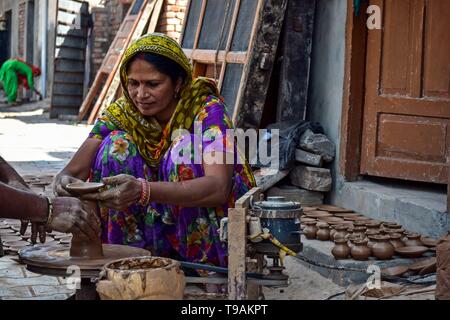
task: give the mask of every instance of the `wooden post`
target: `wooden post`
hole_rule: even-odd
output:
[[[280,73],[279,91],[277,107],[277,121],[294,120],[305,120],[306,114],[306,104],[307,100],[310,69],[310,57],[311,53],[314,24],[314,17],[316,4],[316,0],[289,0],[284,23],[283,39],[281,47],[282,49],[282,61]]]
[[[246,283],[246,244],[247,240],[246,223],[247,208],[230,208],[228,211],[228,285],[228,294],[229,300],[245,300],[247,288]]]

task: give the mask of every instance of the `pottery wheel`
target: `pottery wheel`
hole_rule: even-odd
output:
[[[103,257],[93,259],[89,259],[69,256],[70,249],[68,246],[48,245],[43,244],[24,248],[19,251],[19,256],[22,263],[26,264],[29,271],[41,274],[53,276],[70,276],[73,272],[67,272],[69,266],[78,266],[81,271],[81,277],[85,278],[98,277],[99,273],[104,265],[114,260],[131,257],[144,256],[151,256],[150,252],[144,249],[123,245],[103,244]]]

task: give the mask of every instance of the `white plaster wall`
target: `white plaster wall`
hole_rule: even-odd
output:
[[[311,64],[311,74],[307,118],[311,121],[315,121],[321,123],[325,130],[326,135],[336,144],[336,159],[330,166],[333,176],[333,191],[328,195],[333,198],[337,189],[340,190],[343,180],[338,171],[339,163],[340,126],[344,83],[345,45],[345,31],[347,11],[347,0],[318,0],[317,2]]]

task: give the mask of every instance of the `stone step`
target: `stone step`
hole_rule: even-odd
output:
[[[412,186],[408,187],[402,184],[385,184],[368,181],[359,181],[357,182],[345,182],[339,191],[334,203],[339,206],[353,210],[374,219],[385,221],[392,221],[402,225],[405,229],[416,232],[434,238],[438,238],[446,234],[450,229],[450,216],[446,209],[447,197],[446,192],[435,187],[432,188]]]

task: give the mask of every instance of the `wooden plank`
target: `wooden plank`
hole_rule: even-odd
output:
[[[55,73],[56,71],[69,72],[77,72],[85,74],[84,73],[84,62],[82,61],[76,61],[68,59],[61,59],[57,58],[54,63],[55,69]]]
[[[58,72],[54,77],[54,83],[62,83],[75,84],[79,84],[83,85],[84,78],[82,74],[80,73],[74,73],[66,72],[68,73],[62,72]]]
[[[277,109],[277,121],[296,120],[305,120],[306,114],[306,104],[307,100],[310,69],[310,59],[312,44],[312,40],[314,25],[314,16],[316,4],[315,0],[307,1],[289,1],[284,25],[283,40],[281,47],[283,57],[281,65]]]
[[[228,296],[229,300],[242,300],[246,299],[247,284],[246,283],[246,253],[247,233],[246,222],[247,208],[229,208],[228,211],[228,285]]]
[[[201,9],[197,27],[194,39],[193,49],[196,49],[198,46],[200,34],[203,23],[203,21],[205,14],[207,2],[207,0],[202,0],[202,5]]]
[[[57,36],[56,39],[55,46],[58,47],[62,47],[84,49],[86,46],[86,41],[85,39],[81,39],[74,37],[65,37]]]
[[[183,49],[187,57],[196,61],[204,63],[214,63],[216,52],[215,50],[208,50],[196,49],[192,50],[188,49]],[[232,63],[245,64],[247,61],[247,52],[240,51],[236,52],[229,52],[222,50],[218,52],[217,59],[219,63],[223,62]]]
[[[262,168],[259,170],[255,171],[255,173],[254,173],[257,186],[263,191],[265,191],[287,176],[289,174],[290,170],[281,170],[266,168]]]
[[[73,84],[55,83],[53,89],[53,94],[56,95],[77,95],[82,96],[83,94],[83,85],[77,84]]]
[[[84,3],[82,2],[78,2],[66,0],[58,0],[58,8],[61,9],[71,12],[77,13],[81,11],[79,10],[84,10],[81,12],[85,13],[89,11],[86,11],[86,6],[82,4]]]
[[[225,57],[230,50],[231,46],[231,44],[233,39],[237,21],[238,16],[241,2],[241,0],[236,0],[232,18],[230,28],[228,35],[227,42],[225,48]],[[225,74],[226,67],[227,63],[225,61],[222,65],[218,81],[218,87],[220,93],[222,86]],[[216,59],[218,59],[218,54],[216,54]],[[246,53],[244,53],[245,58],[246,57]]]
[[[263,190],[259,187],[254,187],[245,194],[235,202],[235,208],[249,208],[252,201],[259,201]]]
[[[75,48],[67,48],[61,49],[63,48],[59,47],[55,49],[55,55],[60,59],[68,59],[80,61],[85,61],[85,53],[83,49]]]
[[[87,30],[86,28],[80,29],[74,29],[73,27],[59,24],[61,25],[57,25],[56,31],[58,36],[64,36],[69,35],[73,37],[79,37],[83,38],[87,36]]]
[[[242,96],[239,96],[234,112],[233,119],[237,126],[243,128],[259,128],[270,80],[284,18],[288,0],[265,0],[264,8],[260,19],[260,24],[251,49],[252,53],[247,66],[242,83]]]

